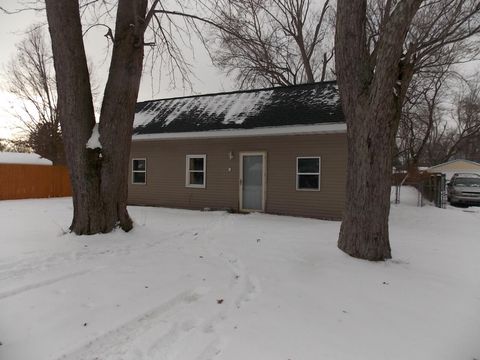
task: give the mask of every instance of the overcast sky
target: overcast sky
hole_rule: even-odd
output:
[[[154,81],[152,86],[152,75],[148,72],[144,72],[139,95],[139,100],[146,100],[154,98],[160,98],[234,90],[235,86],[233,81],[229,79],[213,66],[205,50],[198,44],[193,52],[186,50],[186,57],[193,66],[193,74],[191,78],[193,90],[188,87],[184,88],[178,81],[176,88],[172,87],[169,77],[164,75],[159,82],[158,74],[154,74]],[[45,14],[41,12],[28,11],[10,15],[6,15],[0,12],[0,42],[1,46],[0,55],[0,138],[9,138],[15,133],[16,124],[12,117],[7,110],[15,104],[15,99],[4,91],[5,87],[4,69],[6,64],[15,54],[16,50],[15,45],[25,37],[24,31],[33,24],[46,22]],[[94,65],[93,71],[96,83],[98,83],[102,93],[105,82],[109,63],[109,59],[106,55],[107,49],[107,42],[104,36],[106,30],[102,28],[96,28],[89,32],[85,39],[86,49],[88,58]],[[14,9],[19,7],[17,0],[0,0],[0,6],[9,9]],[[45,25],[45,35],[48,36],[48,30]]]
[[[201,46],[197,44],[194,55],[189,51],[185,50],[185,56],[193,66],[193,74],[191,78],[193,89],[183,88],[179,83],[176,88],[172,88],[169,77],[165,76],[158,83],[158,73],[154,74],[154,81],[152,86],[152,76],[148,71],[144,72],[139,95],[139,100],[146,100],[154,98],[162,98],[194,94],[200,94],[237,89],[234,83],[212,65],[206,52]],[[5,87],[4,70],[5,65],[15,54],[15,45],[25,37],[25,31],[31,24],[46,23],[44,12],[27,11],[16,14],[6,15],[0,12],[0,40],[1,48],[0,53],[0,138],[12,137],[17,126],[6,109],[11,108],[17,102],[14,98],[1,89]],[[104,36],[105,28],[95,28],[88,33],[84,40],[86,45],[87,57],[93,65],[94,82],[98,84],[100,93],[103,93],[109,62],[107,54],[107,42]],[[480,70],[480,62],[476,62],[462,65],[461,72],[468,75]],[[0,6],[9,9],[15,9],[20,7],[18,0],[0,0]],[[45,34],[48,38],[48,30],[45,25]]]

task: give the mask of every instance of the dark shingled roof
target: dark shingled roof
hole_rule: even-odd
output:
[[[303,125],[345,122],[341,106],[336,82],[323,82],[319,83],[254,90],[231,92],[146,101],[137,103],[134,127],[134,135],[147,134],[185,132],[192,132],[227,129],[250,129],[262,127],[274,127],[292,125]]]

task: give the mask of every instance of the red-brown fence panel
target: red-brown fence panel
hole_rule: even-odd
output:
[[[68,170],[65,166],[52,166],[21,164],[0,164],[0,200],[15,199],[40,198],[57,197],[71,196],[72,194]]]

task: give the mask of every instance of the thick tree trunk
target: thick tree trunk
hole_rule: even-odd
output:
[[[132,228],[132,222],[126,209],[128,190],[128,169],[132,130],[135,111],[143,65],[144,49],[144,41],[143,37],[147,4],[147,0],[121,0],[118,5],[114,44],[108,79],[101,110],[99,130],[102,147],[101,190],[102,195],[106,222],[106,227],[109,231],[118,223],[126,232]]]
[[[389,242],[388,219],[389,215],[392,160],[392,143],[395,132],[391,111],[386,104],[373,105],[359,102],[355,113],[349,116],[347,137],[348,141],[347,183],[346,190],[347,196],[344,215],[339,236],[338,247],[348,254],[354,257],[376,261],[391,258],[391,250]]]
[[[338,247],[349,255],[359,258],[375,261],[391,258],[391,250],[389,242],[388,220],[390,205],[390,194],[393,144],[398,124],[398,115],[402,100],[401,88],[408,85],[408,80],[402,78],[401,58],[405,37],[411,22],[422,0],[404,0],[396,4],[395,9],[385,15],[384,21],[381,25],[381,33],[375,50],[371,53],[366,40],[366,0],[337,0],[337,21],[335,47],[336,55],[336,69],[343,109],[347,123],[348,154],[346,196],[346,204],[338,242]]]
[[[118,5],[114,46],[108,81],[105,92],[100,121],[100,141],[103,149],[88,149],[86,145],[91,135],[95,120],[91,89],[82,35],[78,0],[46,0],[47,15],[52,42],[52,46],[57,83],[59,116],[62,128],[66,157],[72,181],[74,213],[71,230],[77,234],[93,234],[101,232],[108,232],[118,225],[128,232],[133,226],[126,208],[127,190],[127,174],[132,125],[142,68],[144,23],[147,0],[120,0]]]
[[[86,148],[86,144],[91,134],[92,129],[95,123],[95,118],[89,76],[82,36],[78,0],[46,0],[47,15],[52,43],[52,48],[56,73],[58,98],[58,111],[61,124],[67,162],[70,172],[73,194],[74,214],[71,229],[79,234],[100,232],[103,228],[102,206],[100,194],[100,181],[98,169],[100,166],[100,162],[95,152]]]

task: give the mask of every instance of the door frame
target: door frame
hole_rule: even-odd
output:
[[[267,165],[266,167],[267,159],[267,151],[243,151],[239,153],[239,165],[240,169],[239,174],[239,212],[264,212],[265,210],[266,199],[267,173]],[[262,210],[256,209],[247,209],[243,208],[243,160],[244,156],[257,156],[262,155]]]

